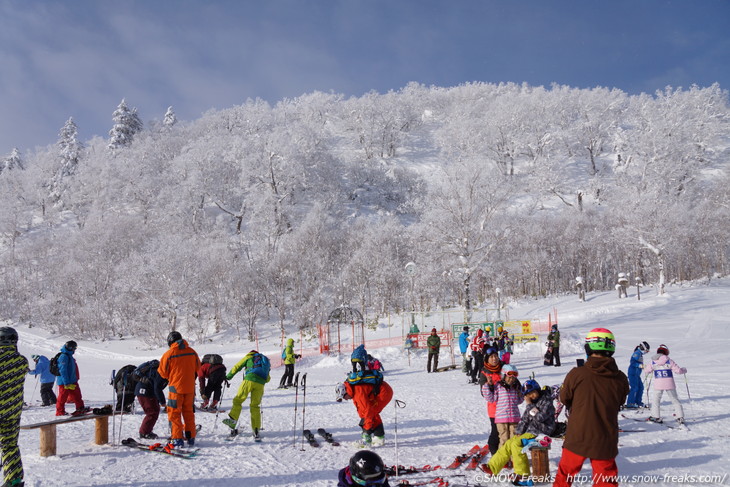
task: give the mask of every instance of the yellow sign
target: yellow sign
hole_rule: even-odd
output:
[[[538,335],[534,334],[519,334],[514,336],[514,342],[516,343],[520,343],[537,342],[540,340],[539,339]]]

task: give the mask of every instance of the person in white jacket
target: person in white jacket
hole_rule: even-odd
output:
[[[648,420],[659,424],[663,422],[660,412],[660,403],[663,393],[666,392],[674,407],[678,423],[684,424],[684,418],[683,409],[678,397],[676,390],[676,385],[674,379],[674,374],[686,374],[686,368],[681,367],[669,357],[669,351],[667,346],[663,344],[657,348],[657,354],[652,357],[651,363],[644,367],[646,374],[653,373],[653,388],[651,408],[651,415]]]

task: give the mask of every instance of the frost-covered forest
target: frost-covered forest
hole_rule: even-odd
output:
[[[459,306],[469,308],[495,302],[497,286],[503,298],[571,292],[579,275],[588,290],[613,289],[619,271],[661,290],[665,282],[728,275],[730,247],[730,123],[727,93],[717,85],[630,96],[620,90],[477,83],[445,88],[413,84],[395,92],[350,98],[317,92],[271,105],[261,100],[207,113],[193,121],[177,121],[172,107],[157,119],[143,122],[130,99],[110,108],[110,137],[79,141],[73,117],[60,127],[58,140],[45,148],[5,155],[0,162],[0,317],[86,338],[137,335],[155,341],[175,327],[200,339],[222,329],[235,329],[241,338],[254,336],[257,326],[308,327],[324,321],[333,308],[344,303],[360,308],[370,321],[392,312]]]

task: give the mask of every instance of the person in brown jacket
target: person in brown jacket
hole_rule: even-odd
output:
[[[168,336],[167,340],[170,348],[163,354],[157,371],[161,377],[169,381],[168,388],[167,408],[168,418],[171,424],[172,434],[172,442],[175,447],[184,447],[183,432],[189,446],[194,446],[196,433],[194,407],[195,389],[197,374],[201,364],[198,353],[187,344],[178,331],[171,331]]]
[[[573,368],[566,376],[560,392],[560,401],[569,409],[570,413],[562,454],[553,486],[558,487],[571,486],[574,478],[580,471],[585,460],[590,458],[593,471],[593,486],[618,485],[618,470],[615,459],[618,453],[618,417],[619,411],[629,392],[628,378],[618,367],[612,356],[615,351],[615,337],[609,330],[602,328],[595,328],[586,335],[585,348],[588,357],[584,366]]]

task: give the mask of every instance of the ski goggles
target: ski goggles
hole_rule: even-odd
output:
[[[507,371],[505,375],[507,376],[516,377],[514,378],[518,377],[518,372],[516,371]]]
[[[383,475],[381,478],[375,479],[361,479],[356,476],[351,474],[351,478],[356,484],[364,486],[376,486],[383,485],[387,479],[387,475]]]

